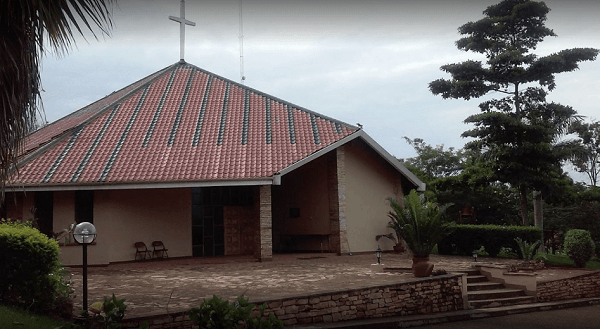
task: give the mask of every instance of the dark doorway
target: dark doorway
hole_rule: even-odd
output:
[[[34,197],[34,203],[35,211],[34,220],[40,232],[45,234],[50,237],[54,236],[53,235],[53,191],[43,192],[35,192]]]
[[[192,189],[192,245],[194,257],[211,256],[223,256],[225,252],[224,239],[224,206],[245,206],[252,205],[252,191],[250,187],[240,186],[232,187],[205,187]]]

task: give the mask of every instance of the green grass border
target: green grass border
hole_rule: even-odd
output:
[[[65,323],[44,316],[31,313],[24,310],[14,308],[2,305],[0,305],[0,328],[7,329],[53,329],[61,326]]]

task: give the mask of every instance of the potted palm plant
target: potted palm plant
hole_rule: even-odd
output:
[[[376,241],[378,241],[382,238],[384,238],[388,239],[394,243],[394,244],[393,248],[396,253],[401,253],[405,251],[405,247],[402,243],[404,239],[400,236],[398,236],[396,232],[392,233],[384,234],[376,236]],[[387,227],[391,228],[390,226]]]
[[[392,198],[388,198],[392,210],[387,214],[390,219],[389,227],[393,229],[397,236],[404,238],[408,247],[411,251],[413,255],[413,271],[415,276],[429,276],[433,270],[433,265],[428,263],[428,259],[431,252],[434,247],[441,239],[447,230],[447,225],[442,220],[442,216],[445,210],[450,206],[449,204],[441,206],[427,201],[423,195],[419,195],[414,189],[408,195],[403,198],[404,206]]]

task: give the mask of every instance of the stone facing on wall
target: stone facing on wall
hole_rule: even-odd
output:
[[[263,185],[259,187],[259,206],[260,210],[258,232],[256,236],[256,244],[255,256],[260,261],[272,261],[272,217],[271,194],[271,185]]]
[[[339,221],[340,243],[340,253],[345,254],[350,252],[346,233],[347,229],[346,216],[346,180],[345,161],[345,157],[344,146],[342,145],[336,149],[337,161],[337,174],[338,188],[339,210]]]
[[[596,297],[600,297],[600,271],[595,271],[592,273],[559,280],[540,283],[537,284],[537,301],[540,302],[555,301],[572,299]]]
[[[343,146],[339,146],[335,151],[328,154],[327,172],[328,178],[329,217],[330,225],[330,245],[331,251],[340,254],[345,254],[350,252],[347,239],[346,230],[346,196],[345,191],[346,187],[345,168],[345,155]]]
[[[287,326],[298,324],[304,324],[326,322],[336,322],[346,320],[376,318],[455,311],[463,309],[462,284],[462,275],[445,275],[434,277],[416,279],[383,286],[374,286],[340,292],[331,292],[299,297],[265,301],[250,301],[258,306],[267,303],[266,313],[272,312]],[[184,311],[170,315],[132,319],[125,319],[123,328],[135,328],[145,320],[149,321],[151,329],[174,328],[191,328],[191,324]]]

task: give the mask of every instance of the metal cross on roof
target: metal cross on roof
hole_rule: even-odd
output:
[[[197,24],[196,23],[185,19],[185,4],[184,0],[181,0],[180,7],[180,17],[169,16],[169,19],[180,23],[180,59],[183,63],[184,59],[184,54],[185,34],[185,25],[195,26]]]

